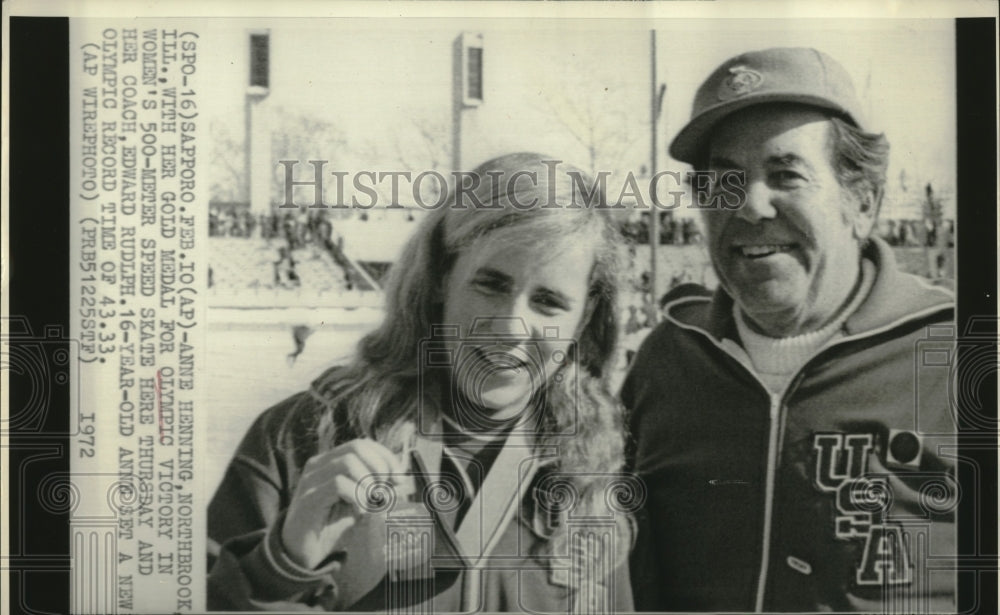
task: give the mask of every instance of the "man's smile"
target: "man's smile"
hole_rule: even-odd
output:
[[[736,254],[745,258],[754,259],[765,258],[776,254],[788,252],[797,246],[794,244],[780,244],[776,243],[772,244],[746,245],[733,247],[733,250]]]

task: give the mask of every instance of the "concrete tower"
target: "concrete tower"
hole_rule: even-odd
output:
[[[457,171],[463,170],[463,137],[476,109],[483,104],[484,85],[483,34],[466,32],[461,34],[455,39],[453,47],[453,110],[452,125],[453,131],[452,170]]]
[[[270,187],[273,176],[271,165],[270,122],[268,105],[266,100],[269,93],[269,72],[270,34],[269,30],[252,30],[248,33],[250,61],[249,80],[245,100],[246,144],[246,179],[251,213],[258,214],[270,214]]]

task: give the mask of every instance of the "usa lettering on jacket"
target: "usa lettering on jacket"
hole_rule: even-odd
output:
[[[835,518],[835,537],[841,540],[864,540],[863,556],[856,570],[856,582],[860,585],[898,585],[912,583],[912,566],[907,535],[900,524],[887,522],[886,516],[891,503],[891,492],[886,477],[869,476],[869,457],[875,447],[872,434],[821,433],[814,436],[814,448],[817,452],[815,483],[820,490],[834,494],[837,514]]]

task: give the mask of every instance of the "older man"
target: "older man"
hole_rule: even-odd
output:
[[[955,555],[954,421],[947,400],[947,366],[925,367],[918,352],[933,327],[953,321],[953,294],[898,270],[889,247],[871,234],[880,206],[888,157],[886,137],[866,131],[850,78],[837,62],[817,50],[796,48],[755,51],[728,60],[697,91],[691,120],[672,141],[670,153],[716,179],[701,200],[707,244],[720,284],[714,293],[687,284],[667,299],[665,322],[645,340],[622,390],[635,440],[629,462],[648,487],[633,564],[635,602],[641,610],[926,612],[955,609],[955,576],[946,558]]]

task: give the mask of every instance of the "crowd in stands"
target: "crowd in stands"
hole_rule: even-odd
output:
[[[291,250],[301,249],[313,242],[323,247],[335,243],[342,248],[343,239],[336,232],[325,210],[317,210],[262,214],[256,215],[245,209],[230,208],[225,210],[212,207],[210,211],[209,224],[209,235],[215,237],[261,238],[266,239],[284,238]]]
[[[268,247],[274,242],[281,243],[277,248],[277,260],[273,261],[274,286],[278,288],[298,288],[301,284],[295,253],[306,248],[322,251],[329,254],[343,272],[346,291],[368,286],[343,253],[344,238],[335,229],[326,210],[300,210],[256,215],[244,208],[211,206],[209,217],[209,236],[266,240]]]
[[[660,216],[659,234],[660,238],[660,245],[691,245],[700,243],[702,239],[701,232],[697,222],[691,218],[676,219],[671,211],[658,212]],[[622,224],[622,233],[629,241],[639,244],[647,244],[649,240],[649,227],[651,218],[649,212],[644,212],[637,218],[631,219]]]
[[[894,247],[938,247],[941,240],[941,247],[953,248],[955,244],[955,226],[953,220],[944,220],[940,225],[932,219],[928,218],[923,220],[897,220],[891,219],[883,222],[878,230],[881,238]],[[944,237],[939,237],[942,233]]]

